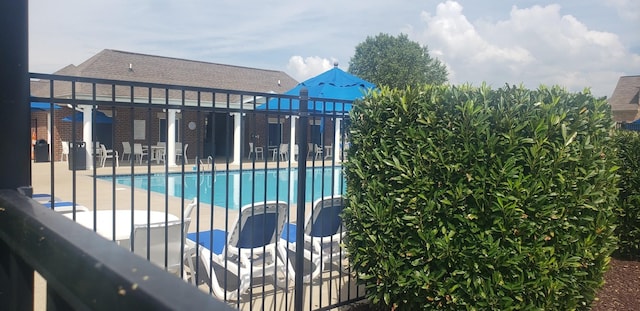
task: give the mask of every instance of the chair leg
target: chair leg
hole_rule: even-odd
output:
[[[196,267],[199,263],[194,264],[194,260],[199,259],[199,256],[196,256],[195,248],[192,248],[190,246],[188,250],[185,250],[185,254],[184,263],[185,261],[189,270],[190,276],[189,278],[186,274],[183,277],[184,280],[190,279],[192,285],[196,286],[197,278],[195,265]],[[189,247],[188,246],[185,245],[185,247]]]

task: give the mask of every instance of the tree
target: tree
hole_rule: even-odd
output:
[[[379,86],[385,85],[394,88],[403,88],[407,86],[416,86],[426,84],[442,84],[446,82],[448,73],[445,65],[436,58],[432,58],[429,54],[427,46],[422,46],[418,43],[409,40],[407,35],[401,34],[397,37],[382,33],[374,37],[369,37],[363,42],[356,46],[354,55],[349,62],[349,72],[373,83]]]

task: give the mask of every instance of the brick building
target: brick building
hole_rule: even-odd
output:
[[[62,76],[138,82],[252,92],[281,94],[294,87],[298,82],[282,71],[277,71],[220,64],[105,49],[79,65],[68,65],[53,74]],[[167,128],[170,124],[168,109],[150,107],[148,103],[162,103],[195,107],[198,102],[215,103],[229,99],[228,94],[216,94],[214,100],[213,95],[187,91],[179,92],[174,90],[150,89],[146,87],[118,88],[113,89],[107,85],[92,85],[88,83],[76,83],[72,91],[70,83],[51,86],[48,81],[31,80],[31,96],[49,97],[52,91],[56,98],[67,98],[85,102],[124,99],[141,105],[140,109],[127,107],[92,105],[107,117],[104,122],[92,122],[94,139],[122,153],[122,142],[142,143],[167,141]],[[189,158],[209,156],[212,149],[216,151],[216,156],[230,155],[235,149],[231,135],[232,124],[238,121],[225,113],[202,113],[194,109],[175,109],[175,141],[190,145],[187,153]],[[56,103],[59,109],[53,110],[53,123],[49,122],[50,111],[32,110],[32,131],[37,139],[53,142],[52,159],[59,162],[62,152],[61,141],[83,140],[83,123],[63,121],[73,117],[77,111],[82,111],[82,105]],[[242,141],[254,140],[257,145],[268,145],[268,141],[261,141],[254,129],[266,128],[267,119],[247,115],[245,121],[246,131]],[[242,98],[231,98],[231,102],[241,102]],[[281,123],[284,136],[288,127]],[[278,123],[287,121],[283,118]],[[199,132],[201,139],[196,138]]]
[[[611,106],[614,121],[624,123],[631,122],[640,118],[640,75],[633,76],[624,76],[620,77],[611,97],[609,99],[609,103]]]

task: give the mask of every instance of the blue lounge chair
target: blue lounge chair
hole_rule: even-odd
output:
[[[340,262],[346,258],[345,254],[340,245],[345,235],[341,214],[347,203],[346,198],[340,196],[336,197],[326,197],[316,200],[313,205],[313,209],[311,215],[306,219],[304,229],[304,259],[311,264],[309,269],[305,266],[303,280],[306,284],[319,276],[327,264],[334,263],[341,266]],[[288,249],[292,252],[296,252],[296,233],[298,228],[296,224],[288,224],[283,231],[282,238]],[[295,271],[290,271],[289,275],[293,280],[295,277]],[[294,256],[290,253],[288,258],[293,260]]]
[[[251,287],[251,277],[273,276],[277,281],[283,281],[276,276],[278,272],[285,273],[286,264],[279,255],[285,252],[284,246],[278,243],[287,215],[287,202],[268,202],[245,205],[241,208],[239,218],[232,227],[232,231],[213,230],[187,234],[188,244],[197,245],[200,261],[210,280],[212,292],[217,296],[226,300],[236,300]]]
[[[40,203],[44,203],[49,202],[55,200],[57,201],[58,199],[54,197],[49,194],[43,193],[32,194],[32,199]]]
[[[76,212],[82,212],[90,210],[86,207],[81,205],[76,204],[74,210],[74,206],[73,202],[65,201],[54,201],[53,204],[52,205],[52,201],[46,202],[40,203],[50,210],[51,209],[53,205],[53,210],[60,213],[71,213],[75,211]]]

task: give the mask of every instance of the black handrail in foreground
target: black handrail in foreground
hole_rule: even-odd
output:
[[[33,271],[39,272],[47,281],[47,310],[232,310],[230,306],[195,288],[184,281],[110,241],[103,238],[60,214],[48,209],[14,190],[0,190],[0,304],[4,310],[28,310],[33,308]]]

